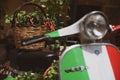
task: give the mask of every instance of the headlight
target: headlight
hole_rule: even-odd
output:
[[[93,39],[94,40],[103,38],[108,30],[108,25],[109,27],[108,22],[106,17],[102,12],[96,11],[94,12],[93,12],[89,14],[86,16],[85,17],[83,21],[83,26],[81,27],[84,27],[84,33],[86,36],[87,37],[90,39]]]

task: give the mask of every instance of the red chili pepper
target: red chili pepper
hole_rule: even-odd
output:
[[[35,27],[34,23],[33,22],[33,17],[31,15],[29,19],[31,25]]]
[[[47,26],[52,30],[50,31],[55,31],[55,29],[53,25],[49,22],[44,22],[43,24]]]
[[[33,17],[31,15],[29,20],[32,25],[33,23]]]

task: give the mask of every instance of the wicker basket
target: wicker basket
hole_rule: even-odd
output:
[[[24,46],[21,45],[21,40],[28,38],[31,38],[35,36],[44,34],[45,33],[50,31],[50,30],[47,26],[43,25],[33,25],[35,26],[31,25],[27,26],[29,25],[25,26],[18,26],[17,24],[17,20],[16,22],[17,18],[17,14],[21,11],[22,8],[28,5],[38,7],[38,10],[39,8],[44,16],[42,17],[46,17],[45,13],[41,6],[38,5],[34,3],[28,2],[24,4],[18,8],[15,12],[13,16],[12,26],[14,33],[14,35],[15,45],[17,49],[33,50],[42,49],[45,47],[45,41],[32,44]]]

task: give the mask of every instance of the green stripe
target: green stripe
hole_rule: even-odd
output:
[[[58,31],[53,31],[55,32],[51,32],[44,35],[47,37],[52,37],[50,38],[55,37],[59,37],[59,35]]]
[[[62,59],[60,66],[60,69],[61,73],[60,74],[61,80],[90,80],[88,74],[87,70],[81,71],[72,72],[68,73],[65,72],[66,69],[75,67],[80,66],[86,66],[84,58],[82,51],[83,50],[79,47],[75,47],[77,48],[74,48],[67,52]]]

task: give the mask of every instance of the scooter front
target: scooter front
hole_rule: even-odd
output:
[[[120,52],[116,46],[112,44],[108,43],[105,43],[101,42],[97,43],[96,40],[101,39],[103,38],[110,28],[112,32],[113,30],[111,26],[112,25],[108,25],[106,20],[104,16],[92,14],[92,15],[86,17],[82,23],[80,23],[80,34],[81,44],[78,44],[70,46],[63,52],[60,58],[59,68],[60,74],[60,80],[120,80],[120,62],[119,64],[120,58]]]
[[[90,43],[92,44],[87,44],[81,45],[79,44],[71,46],[66,49],[61,56],[60,61],[60,76],[61,80],[120,80],[120,62],[119,64],[120,58],[120,53],[118,49],[113,45],[108,43]]]
[[[98,11],[94,11],[89,13],[84,16],[79,20],[73,24],[67,27],[60,29],[56,31],[45,34],[41,36],[36,36],[30,39],[24,40],[23,39],[22,45],[26,45],[38,42],[42,40],[44,40],[48,38],[60,37],[70,35],[76,34],[80,34],[80,39],[82,44],[73,45],[66,48],[66,49],[60,56],[59,70],[60,74],[60,80],[120,80],[120,62],[119,64],[120,58],[120,53],[118,49],[113,45],[109,43],[96,43],[96,40],[102,39],[111,28],[110,28],[107,17],[102,12]]]

